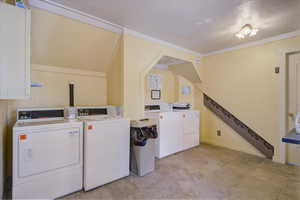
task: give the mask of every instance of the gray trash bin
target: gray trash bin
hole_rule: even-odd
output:
[[[157,133],[156,120],[144,119],[143,120],[131,121],[131,133],[130,166],[130,170],[134,173],[139,176],[143,176],[155,170],[155,138],[157,138]]]

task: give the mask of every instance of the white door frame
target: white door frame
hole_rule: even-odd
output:
[[[287,160],[287,154],[286,156],[287,150],[286,152],[287,145],[281,141],[283,137],[287,135],[288,129],[287,122],[288,124],[288,69],[288,56],[294,54],[300,53],[300,49],[285,49],[280,52],[279,59],[279,64],[280,70],[278,82],[278,86],[279,90],[278,95],[279,95],[278,99],[279,99],[278,103],[279,109],[278,123],[279,127],[278,126],[279,134],[278,132],[279,138],[279,143],[277,151],[275,148],[275,155],[277,154],[274,159],[274,161],[279,162],[285,164]]]

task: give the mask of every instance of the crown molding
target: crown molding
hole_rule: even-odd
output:
[[[182,51],[190,53],[197,56],[201,56],[201,54],[197,52],[190,50],[162,40],[154,38],[144,34],[131,30],[119,25],[110,22],[83,12],[76,9],[71,8],[58,3],[54,2],[50,0],[29,0],[29,2],[30,6],[42,9],[47,11],[53,13],[66,17],[77,20],[81,21],[81,22],[96,26],[116,33],[121,34],[125,31],[129,34],[133,35],[162,44]]]
[[[245,48],[261,45],[271,42],[275,41],[289,38],[294,37],[300,35],[300,30],[295,31],[264,39],[257,41],[250,42],[232,47],[210,52],[204,54],[188,49],[179,46],[166,41],[155,38],[133,30],[127,28],[120,25],[115,24],[105,20],[88,14],[78,10],[63,5],[52,1],[53,0],[29,0],[30,6],[38,8],[63,16],[73,19],[111,31],[119,34],[123,34],[125,32],[132,35],[164,45],[178,50],[186,52],[198,57],[204,57],[223,53]],[[199,58],[196,59],[199,60]]]
[[[296,30],[298,31],[289,32],[289,33],[282,34],[268,38],[256,41],[250,42],[243,44],[228,48],[227,48],[220,50],[214,51],[204,54],[202,54],[204,57],[214,55],[219,54],[236,50],[251,47],[261,45],[275,41],[282,40],[282,39],[286,39],[298,36],[300,35],[300,30]]]
[[[73,19],[81,21],[81,22],[96,26],[119,34],[122,34],[123,30],[123,27],[119,25],[110,22],[94,16],[88,14],[83,12],[76,9],[71,8],[58,3],[54,2],[50,0],[29,0],[29,4],[30,6],[46,10],[52,13],[53,13]]]
[[[166,41],[155,38],[152,37],[136,31],[126,28],[124,28],[124,33],[130,34],[144,39],[158,43],[175,49],[189,53],[194,55],[197,56],[201,57],[202,55],[201,53],[184,48],[171,43]]]

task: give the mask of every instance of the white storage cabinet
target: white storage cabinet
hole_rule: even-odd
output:
[[[156,158],[162,158],[184,150],[186,150],[199,145],[199,137],[200,139],[199,129],[200,113],[197,111],[190,110],[192,111],[168,112],[147,112],[144,117],[155,119],[157,120],[158,130],[158,137],[155,141],[156,145]]]
[[[183,125],[181,116],[177,114],[179,113],[173,112],[163,112],[159,114],[158,133],[158,139],[156,139],[156,157],[158,158],[162,158],[169,155],[173,154],[177,152],[182,151],[183,147],[182,140],[183,142]]]
[[[0,3],[0,71],[0,99],[24,99],[29,98],[30,94],[30,31],[31,11],[27,9],[24,9],[4,3]]]

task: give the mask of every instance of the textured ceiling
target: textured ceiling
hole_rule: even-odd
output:
[[[190,0],[186,1],[182,0],[116,0],[53,0],[56,2],[101,18],[111,22],[145,34],[177,45],[185,48],[204,53],[231,47],[251,41],[259,40],[300,29],[300,0],[199,0]],[[243,25],[249,23],[260,29],[256,37],[239,40],[234,35]]]

